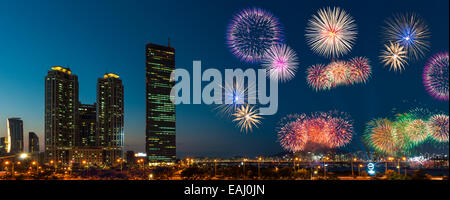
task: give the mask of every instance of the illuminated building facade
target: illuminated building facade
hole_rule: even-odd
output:
[[[104,158],[103,154],[104,150],[100,147],[73,147],[69,152],[69,156],[72,163],[73,164],[82,165],[86,165],[90,167],[93,166],[102,166],[103,164],[103,158]]]
[[[23,121],[19,118],[8,118],[7,121],[7,139],[6,143],[7,147],[7,153],[15,154],[24,152],[23,130]]]
[[[51,160],[60,161],[65,164],[69,163],[68,151],[75,146],[76,136],[78,132],[77,122],[79,86],[78,85],[78,77],[72,74],[71,69],[57,66],[56,67],[52,67],[45,79],[45,160],[47,161]]]
[[[29,146],[28,144],[29,149],[28,149],[31,154],[35,153],[39,153],[40,149],[39,148],[39,138],[36,133],[32,132],[29,132]]]
[[[97,84],[97,133],[98,137],[97,146],[102,147],[103,149],[104,163],[111,166],[118,158],[123,159],[124,133],[124,89],[122,81],[117,74],[107,73],[103,78],[99,78]]]
[[[175,49],[169,46],[164,46],[153,44],[147,44],[146,47],[146,149],[147,157],[149,162],[174,162],[176,158],[176,141],[175,118],[175,106],[170,99],[170,94],[171,90],[174,86],[174,82],[170,80],[170,75],[175,69]]]
[[[78,112],[79,120],[78,119],[79,127],[79,135],[78,137],[77,146],[85,147],[90,146],[92,147],[97,145],[97,137],[96,133],[97,125],[96,127],[97,122],[96,115],[96,104],[90,105],[92,104],[80,104],[79,107],[79,114]]]

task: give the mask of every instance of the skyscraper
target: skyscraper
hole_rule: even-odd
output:
[[[146,153],[150,162],[174,162],[176,158],[176,142],[175,119],[175,106],[170,99],[170,94],[171,90],[174,86],[174,82],[170,80],[170,75],[175,69],[175,49],[169,46],[168,47],[154,44],[147,44],[146,49]]]
[[[97,124],[96,120],[96,103],[92,104],[94,105],[88,104],[80,104],[79,107],[79,115],[78,113],[79,119],[78,121],[79,125],[79,133],[78,137],[77,146],[88,147],[92,147],[97,145],[96,124]]]
[[[69,161],[68,151],[75,146],[76,136],[78,132],[77,128],[78,98],[79,92],[78,79],[77,75],[73,75],[70,69],[58,66],[52,67],[45,79],[45,157],[46,161],[52,160],[56,161],[60,161],[67,164]]]
[[[119,158],[123,159],[124,133],[124,88],[121,80],[120,80],[118,75],[112,73],[104,74],[104,77],[98,79],[97,88],[97,124],[98,146],[103,148],[104,163],[111,165]]]
[[[23,121],[19,118],[8,118],[7,121],[7,153],[15,154],[23,152],[24,148],[23,135]]]
[[[35,153],[39,153],[40,149],[39,148],[39,137],[33,132],[29,132],[29,153],[33,154]]]

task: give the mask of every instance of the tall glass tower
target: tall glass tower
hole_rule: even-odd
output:
[[[78,77],[72,73],[70,69],[58,66],[52,67],[45,79],[45,157],[47,161],[61,162],[65,164],[69,163],[68,151],[75,146],[76,137],[78,132],[78,126],[77,122],[78,118],[78,98],[79,92]]]
[[[23,121],[19,118],[8,118],[7,121],[7,132],[8,148],[7,152],[13,154],[21,153],[24,151],[23,130]]]
[[[108,165],[113,165],[118,158],[123,159],[124,135],[124,87],[121,80],[117,74],[109,73],[102,78],[98,78],[97,87],[97,146],[103,148],[104,163]]]
[[[164,46],[153,44],[147,44],[146,47],[146,151],[149,162],[158,162],[173,163],[176,158],[176,147],[175,106],[170,99],[170,94],[171,90],[174,86],[174,82],[170,80],[170,75],[175,69],[175,49],[169,46]]]
[[[32,154],[35,153],[39,153],[40,149],[39,148],[39,138],[36,133],[32,132],[29,132],[29,148],[28,152]]]

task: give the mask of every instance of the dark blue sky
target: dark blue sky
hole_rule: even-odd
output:
[[[269,10],[280,19],[285,31],[286,41],[299,55],[300,66],[294,80],[279,85],[279,113],[264,118],[262,126],[251,133],[244,134],[231,122],[216,115],[209,105],[182,105],[177,107],[177,156],[196,155],[220,156],[272,154],[283,151],[276,140],[275,126],[279,119],[289,113],[305,113],[336,109],[350,113],[355,122],[355,141],[349,147],[357,150],[363,147],[358,139],[364,128],[364,124],[372,118],[389,116],[392,108],[406,108],[422,105],[448,113],[448,103],[435,100],[427,94],[423,86],[421,76],[426,58],[409,64],[403,73],[394,73],[383,67],[378,58],[382,45],[380,34],[383,20],[395,13],[415,12],[424,18],[431,31],[431,50],[426,56],[449,50],[449,0],[407,1],[362,1],[338,0],[292,1],[175,1],[103,0],[54,1],[42,0],[0,0],[0,135],[6,135],[6,117],[20,117],[24,119],[25,132],[36,131],[43,141],[44,117],[44,77],[51,66],[59,65],[69,67],[79,76],[81,103],[95,103],[97,78],[108,72],[118,73],[123,80],[125,88],[125,148],[144,152],[145,136],[145,43],[167,44],[168,36],[176,50],[176,67],[192,70],[192,60],[201,60],[204,68],[259,68],[259,66],[241,63],[231,54],[225,45],[225,29],[232,15],[240,9],[255,6]],[[326,6],[338,6],[346,10],[355,18],[358,28],[358,36],[353,50],[343,58],[365,56],[370,59],[373,69],[372,77],[367,84],[336,88],[326,92],[315,92],[306,85],[305,71],[308,66],[319,63],[329,63],[327,59],[313,53],[306,44],[304,35],[307,21],[318,9]]]

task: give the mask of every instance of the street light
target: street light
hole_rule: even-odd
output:
[[[358,173],[360,177],[361,175],[361,169],[363,166],[364,165],[360,164],[358,166]]]
[[[88,167],[87,162],[86,160],[82,160],[82,165],[84,165],[86,173],[88,171]]]
[[[262,159],[262,157],[259,157],[258,160],[258,178],[260,178],[260,163]]]
[[[295,167],[296,169],[295,164],[298,158],[296,156],[293,160],[292,158],[293,164],[293,168],[295,172]]]
[[[38,165],[36,161],[32,161],[31,165],[32,163],[32,165],[36,165],[36,171],[39,175],[39,172]]]
[[[388,161],[392,161],[395,159],[392,157],[388,157],[387,161],[386,159],[385,169],[386,167],[385,171],[386,169],[386,173],[387,175]]]
[[[325,160],[323,164],[324,166],[324,176],[326,179],[327,174],[326,167],[327,167],[326,160],[327,162],[330,158],[329,157],[325,157],[326,162]]]
[[[50,160],[50,164],[53,165],[53,166],[55,170],[54,172],[56,175],[57,171],[57,164],[53,161],[55,160]]]
[[[402,157],[403,162],[404,160],[405,168],[405,176],[407,176],[407,166],[406,162],[407,158],[406,157]]]
[[[122,158],[118,158],[117,161],[118,162],[120,163],[121,169],[121,175],[123,172],[123,160],[120,159]]]
[[[214,175],[215,177],[217,173],[217,169],[216,165],[217,161],[215,158],[214,163]]]
[[[243,166],[244,180],[246,177],[246,172],[245,167],[245,163],[247,160],[245,157],[243,160]]]
[[[11,173],[13,176],[14,174],[14,162],[12,162]],[[6,161],[5,160],[4,165],[8,166],[10,163],[10,161]]]
[[[357,158],[353,158],[352,162],[351,163],[352,173],[352,177],[354,177],[354,170],[353,163],[357,161]]]

